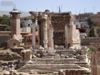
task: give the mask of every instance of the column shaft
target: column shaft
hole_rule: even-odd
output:
[[[48,44],[46,43],[48,43],[47,32],[47,20],[45,20],[44,25],[44,48],[47,49],[48,48]]]
[[[50,28],[50,46],[52,51],[54,49],[54,45],[53,36],[53,28]]]
[[[36,40],[35,33],[36,21],[34,19],[32,27],[33,36],[32,34],[32,42],[34,49],[36,46]]]

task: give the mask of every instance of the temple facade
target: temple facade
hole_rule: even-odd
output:
[[[56,45],[60,46],[64,46],[66,48],[70,48],[68,47],[75,49],[75,48],[79,48],[80,46],[80,39],[79,32],[76,28],[75,21],[75,17],[70,13],[72,12],[50,12],[49,10],[45,10],[45,12],[38,12],[30,11],[29,13],[31,14],[31,18],[33,23],[33,35],[32,39],[33,39],[32,43],[35,49],[36,45],[36,41],[34,33],[35,34],[36,19],[37,21],[38,19],[39,30],[38,32],[39,36],[38,41],[39,39],[39,45],[43,46],[46,50],[47,49],[49,48],[54,49],[55,44]]]

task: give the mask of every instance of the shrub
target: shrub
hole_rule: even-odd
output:
[[[88,52],[92,52],[92,48],[89,48]]]

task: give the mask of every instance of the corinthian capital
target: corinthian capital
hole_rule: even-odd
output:
[[[46,20],[47,20],[47,17],[49,17],[45,14],[43,14],[42,18]]]

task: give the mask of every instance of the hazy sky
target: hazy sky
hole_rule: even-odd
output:
[[[58,12],[59,11],[59,7],[58,9],[59,5],[61,7],[61,11],[63,12],[70,11],[74,14],[78,14],[80,11],[80,13],[89,12],[94,12],[95,13],[100,11],[100,0],[13,0],[16,5],[17,9],[23,11],[28,11],[26,12],[31,11],[45,11],[45,9],[50,9],[48,10]],[[0,5],[0,10],[9,11],[11,11],[13,8],[13,6],[10,6]],[[4,0],[0,0],[1,2]],[[7,0],[10,1],[12,0]]]

